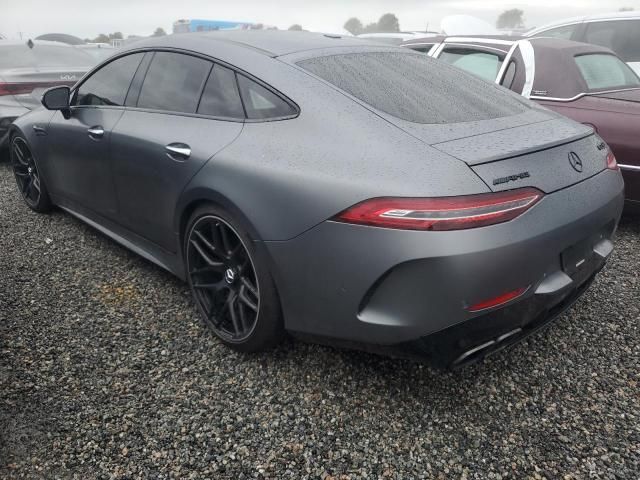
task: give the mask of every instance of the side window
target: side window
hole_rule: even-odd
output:
[[[619,21],[597,22],[588,23],[585,35],[585,42],[606,47],[612,49],[626,62],[640,62],[640,20],[617,20]]]
[[[156,52],[150,65],[141,89],[137,107],[185,113],[196,113],[197,107],[204,84],[212,67],[211,62],[188,55],[166,52]]]
[[[571,39],[578,25],[579,24],[572,24],[574,25],[569,25],[550,29],[539,33],[534,36],[538,37],[546,37],[566,39]]]
[[[511,89],[513,85],[515,79],[516,71],[516,63],[513,61],[511,61],[508,66],[505,72],[504,76],[502,80],[501,85],[509,89]]]
[[[287,102],[272,92],[253,81],[241,75],[238,75],[238,83],[248,119],[265,119],[286,117],[296,114],[296,109]]]
[[[222,66],[216,64],[211,72],[199,105],[197,113],[207,115],[239,119],[244,119],[245,116],[237,85],[235,73],[231,70]]]
[[[97,71],[81,84],[76,93],[72,104],[78,106],[123,106],[132,79],[144,54],[142,53],[137,53],[117,59],[109,63]]]
[[[443,61],[475,75],[483,79],[494,83],[502,63],[502,59],[496,54],[473,50],[456,48],[445,49],[438,58]]]

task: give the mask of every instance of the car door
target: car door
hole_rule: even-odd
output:
[[[93,73],[76,88],[72,94],[70,112],[56,112],[48,126],[49,150],[48,160],[44,167],[46,176],[50,179],[52,193],[71,201],[79,207],[88,209],[103,216],[114,218],[117,213],[117,203],[109,158],[109,150],[112,130],[123,114],[125,101],[130,84],[144,54],[137,53],[117,58]]]
[[[233,141],[241,133],[245,116],[234,71],[199,56],[172,51],[156,51],[153,56],[145,76],[137,92],[138,98],[125,112],[112,133],[111,159],[113,163],[114,177],[120,212],[118,221],[125,227],[170,252],[177,251],[176,237],[173,228],[174,213],[180,195],[190,180],[209,159]]]

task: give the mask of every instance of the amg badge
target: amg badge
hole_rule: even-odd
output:
[[[505,177],[497,178],[493,180],[493,185],[497,185],[519,180],[527,178],[531,177],[530,176],[529,172],[524,172],[516,174]]]

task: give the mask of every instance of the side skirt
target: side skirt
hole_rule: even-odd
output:
[[[160,267],[168,271],[184,281],[185,280],[184,269],[176,254],[165,251],[159,247],[138,235],[123,228],[106,219],[94,219],[89,217],[89,213],[81,213],[67,202],[58,198],[53,201],[59,208],[82,221],[131,251]]]

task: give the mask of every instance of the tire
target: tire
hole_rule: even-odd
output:
[[[183,248],[187,278],[198,310],[205,324],[226,345],[237,351],[248,353],[267,350],[278,344],[285,337],[279,300],[274,282],[269,272],[265,254],[259,250],[239,222],[224,209],[210,204],[196,208],[189,220],[185,231]]]
[[[47,213],[51,211],[53,207],[46,185],[38,170],[35,158],[27,141],[22,135],[18,134],[11,137],[10,148],[10,160],[19,190],[27,206],[37,213]]]

